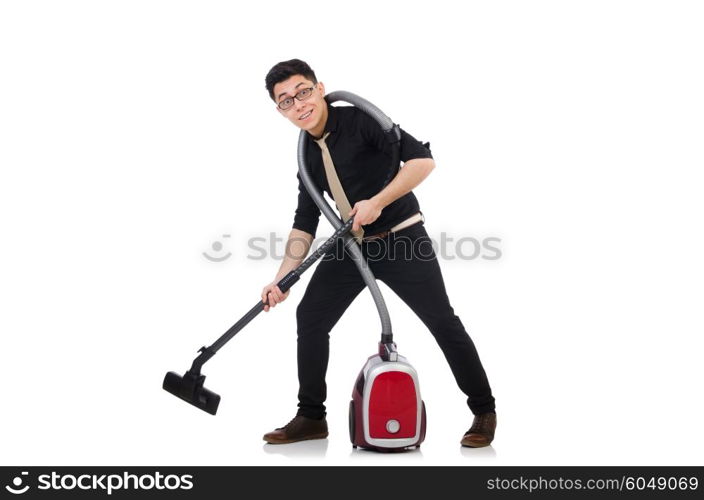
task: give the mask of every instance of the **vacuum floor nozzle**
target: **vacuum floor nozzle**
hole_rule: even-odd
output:
[[[195,376],[188,371],[182,376],[174,372],[168,372],[165,376],[163,383],[163,389],[196,407],[210,414],[215,415],[217,411],[220,401],[220,396],[204,387],[203,384],[206,376],[202,375]]]

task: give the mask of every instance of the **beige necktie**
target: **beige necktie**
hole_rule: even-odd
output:
[[[350,218],[349,214],[351,207],[347,198],[335,169],[331,156],[325,141],[330,132],[326,132],[322,138],[314,141],[321,147],[323,162],[328,183],[332,192],[333,198],[342,217],[345,222]],[[360,243],[364,233],[363,228],[356,231],[351,231],[358,243]]]

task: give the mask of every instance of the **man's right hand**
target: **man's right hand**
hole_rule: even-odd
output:
[[[275,307],[278,303],[282,302],[289,296],[290,290],[285,293],[282,292],[277,285],[278,281],[277,279],[271,283],[265,286],[262,291],[261,297],[264,304],[265,302],[264,311],[268,312],[271,307]]]

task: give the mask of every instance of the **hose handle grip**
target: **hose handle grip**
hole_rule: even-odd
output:
[[[286,293],[300,278],[299,274],[294,270],[292,270],[277,283],[278,288],[280,289],[282,293]]]

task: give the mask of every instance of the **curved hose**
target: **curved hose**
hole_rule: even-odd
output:
[[[326,100],[331,103],[338,101],[344,101],[354,105],[369,115],[377,121],[387,135],[394,146],[392,150],[392,166],[391,171],[382,188],[388,183],[398,170],[400,151],[400,132],[391,119],[375,106],[361,97],[346,91],[337,91],[327,95]],[[393,343],[390,317],[384,300],[375,278],[362,254],[358,244],[349,234],[344,235],[345,246],[349,252],[372,296],[380,318],[382,330],[382,343]],[[305,160],[306,152],[306,132],[302,130],[299,135],[297,158],[300,176],[303,183],[314,202],[336,230],[340,229],[343,225],[342,221],[326,201],[312,179]]]

